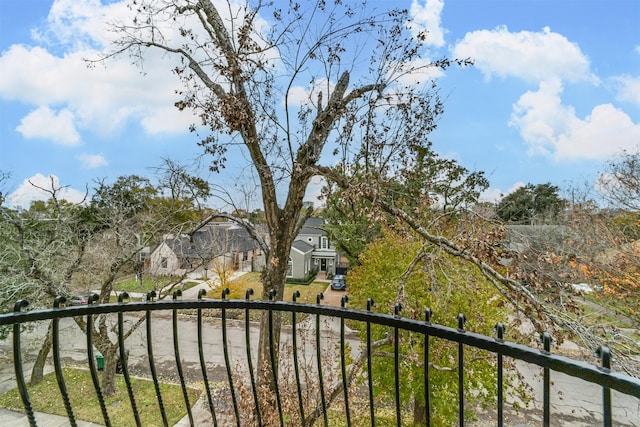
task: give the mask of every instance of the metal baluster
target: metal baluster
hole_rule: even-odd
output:
[[[107,410],[103,394],[101,388],[95,364],[93,349],[93,316],[89,314],[87,315],[86,330],[87,348],[88,358],[88,362],[93,384],[97,395],[103,418],[106,427],[111,427],[110,417]],[[99,300],[99,296],[93,292],[88,299],[88,305],[93,304]]]
[[[611,390],[607,387],[603,387],[603,423],[604,427],[612,427],[612,411]],[[608,347],[604,346],[600,346],[596,351],[596,356],[601,359],[601,368],[605,373],[610,373],[611,359],[611,353]]]
[[[424,386],[426,413],[426,426],[431,426],[430,388],[430,371],[429,352],[430,338],[428,333],[426,333],[424,339],[424,357],[425,373]],[[430,325],[433,314],[430,308],[425,309],[425,322]]]
[[[281,426],[284,426],[284,418],[278,384],[278,371],[276,361],[276,347],[279,347],[279,343],[274,343],[273,330],[273,310],[270,309],[268,312],[269,334],[270,356],[276,399],[278,413]],[[269,300],[273,301],[276,295],[276,291],[272,288],[269,292]]]
[[[550,427],[550,372],[549,368],[544,367],[543,370],[543,427]],[[542,337],[543,347],[545,353],[548,354],[550,353],[551,342],[551,338],[549,334],[545,332]]]
[[[502,353],[497,353],[497,388],[498,386],[497,395],[497,407],[498,427],[502,427],[504,422],[503,413],[503,357]],[[503,324],[499,322],[494,329],[497,333],[497,342],[503,342],[504,333],[505,329]]]
[[[367,374],[369,393],[369,402],[370,412],[371,426],[375,427],[375,412],[374,393],[373,389],[372,368],[371,333],[371,322],[367,320],[366,325],[366,329],[367,361]],[[371,311],[372,307],[375,306],[374,300],[368,297],[367,302],[367,311]]]
[[[14,323],[13,328],[13,347],[14,369],[16,376],[16,380],[18,384],[18,388],[27,416],[30,426],[35,427],[36,425],[35,415],[32,408],[27,389],[22,365],[21,344],[20,333],[21,335],[21,323]],[[30,305],[27,300],[18,300],[14,306],[14,311],[19,312]]]
[[[328,418],[324,388],[322,367],[321,358],[321,350],[320,327],[320,314],[316,314],[316,347],[318,372],[320,393],[323,416],[324,426],[328,427]],[[321,301],[324,297],[323,293],[318,293],[316,299],[316,304],[320,305]]]
[[[394,362],[395,384],[395,398],[396,420],[397,426],[401,427],[402,422],[401,417],[401,408],[400,383],[399,360],[399,328],[396,326],[394,326]],[[394,316],[399,319],[399,313],[402,308],[400,303],[396,303],[394,306]]]
[[[462,343],[458,341],[458,373],[459,401],[459,423],[460,427],[464,426],[464,347]],[[458,329],[460,332],[464,332],[464,326],[466,322],[466,317],[462,313],[457,316],[458,325]]]
[[[178,324],[178,316],[177,309],[172,309],[173,342],[174,346],[174,354],[176,366],[178,373],[184,400],[189,420],[191,426],[194,426],[194,421],[185,380],[184,377],[181,360],[179,349]],[[174,301],[183,295],[180,289],[174,291],[172,297]]]
[[[240,418],[235,391],[228,350],[227,329],[226,309],[224,307],[221,309],[222,323],[223,345],[223,352],[231,396],[237,427],[240,427]],[[221,299],[226,302],[226,297],[230,292],[229,288],[222,289]]]
[[[293,358],[295,375],[299,407],[301,423],[302,427],[306,426],[303,400],[302,396],[302,392],[299,369],[298,357],[297,340],[297,327],[296,312],[292,310],[292,338]],[[294,304],[300,296],[300,292],[296,289],[293,293],[292,298]]]
[[[217,427],[217,421],[212,396],[208,379],[206,365],[204,357],[203,344],[202,315],[202,308],[197,308],[197,329],[198,345],[199,357],[207,401],[209,410],[211,414],[214,427]],[[200,289],[198,292],[197,298],[200,302],[207,293],[205,289]]]
[[[245,337],[248,367],[254,402],[258,425],[259,426],[263,425],[261,416],[260,405],[255,378],[251,352],[250,323],[250,312],[249,308],[245,308]],[[245,299],[250,301],[250,296],[254,294],[254,290],[250,288],[246,290]]]
[[[146,335],[148,359],[153,382],[160,411],[164,426],[168,426],[168,421],[162,397],[157,375],[153,353],[152,324],[151,310],[147,310],[145,314],[146,322]],[[147,301],[152,301],[157,295],[155,290],[148,292],[146,298]]]
[[[344,317],[340,317],[340,337],[341,359],[341,372],[343,385],[344,399],[345,410],[347,421],[347,426],[351,426],[351,417],[349,405],[348,388],[348,381],[346,373],[345,339],[345,332]],[[345,308],[348,301],[348,295],[343,295],[341,299],[341,307]]]
[[[128,360],[124,344],[124,326],[123,313],[118,311],[118,338],[120,353],[120,358],[122,365],[123,373],[135,421],[138,427],[142,426],[134,395],[128,370]],[[118,303],[120,304],[124,303],[124,299],[129,299],[128,293],[124,292],[118,296]]]
[[[73,427],[77,426],[76,420],[72,408],[63,375],[60,357],[59,326],[59,318],[55,316],[52,320],[53,331],[52,329],[53,341],[53,356],[55,373],[58,385],[69,421],[70,425]],[[63,296],[59,296],[54,299],[53,305],[54,309],[59,309],[61,304],[65,304],[67,299]]]

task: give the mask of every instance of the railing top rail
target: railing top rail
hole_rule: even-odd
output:
[[[9,325],[60,318],[111,313],[121,313],[150,312],[170,310],[205,309],[233,309],[264,310],[317,315],[340,318],[391,327],[414,332],[451,341],[478,348],[530,363],[588,381],[633,396],[640,396],[640,379],[629,376],[562,356],[519,344],[457,328],[453,328],[424,321],[405,318],[399,316],[349,308],[292,302],[242,299],[229,300],[225,299],[165,299],[167,300],[86,305],[28,311],[17,311],[0,315],[0,325]]]

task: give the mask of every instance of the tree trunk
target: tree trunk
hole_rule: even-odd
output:
[[[32,369],[31,376],[31,384],[35,385],[39,383],[43,380],[43,373],[46,360],[48,354],[51,349],[52,345],[53,321],[50,321],[48,327],[47,332]]]
[[[102,375],[102,381],[101,388],[102,392],[105,397],[113,396],[117,390],[116,381],[115,383],[116,373],[116,366],[117,362],[116,353],[116,347],[114,346],[103,353],[105,363],[104,368]]]
[[[413,426],[422,426],[426,425],[426,407],[424,403],[417,399],[414,400],[413,417]]]
[[[270,325],[270,312],[266,311],[262,313],[260,329],[257,378],[263,397],[260,401],[263,406],[262,413],[276,424],[278,412],[274,397],[276,389],[276,379],[278,374],[279,352],[279,347],[281,331],[282,317],[280,312],[272,312],[272,325]],[[284,288],[288,267],[291,245],[293,239],[299,213],[299,209],[296,213],[287,215],[279,218],[270,225],[270,231],[271,249],[266,261],[266,266],[262,274],[263,293],[262,298],[267,301],[270,297],[270,291],[275,291],[274,300],[283,300]],[[273,340],[273,356],[271,344]]]
[[[274,375],[271,364],[271,345],[270,341],[272,336],[274,345],[274,359],[276,363],[276,371],[279,352],[280,330],[282,321],[280,312],[274,312],[272,316],[272,327],[270,330],[269,319],[269,312],[264,312],[261,317],[259,343],[258,371],[259,384],[268,385],[269,389],[274,390]],[[272,264],[272,269],[265,269],[263,276],[263,293],[262,298],[266,300],[270,298],[270,290],[276,291],[275,300],[282,300],[287,265],[285,263],[284,270],[279,263],[268,260]],[[288,253],[286,258],[288,262]]]

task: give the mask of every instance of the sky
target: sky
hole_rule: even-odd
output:
[[[551,183],[561,188],[595,183],[607,162],[626,151],[633,153],[640,151],[640,0],[394,0],[392,5],[408,8],[416,25],[428,29],[429,57],[472,58],[475,65],[467,68],[450,68],[436,78],[445,101],[445,112],[431,138],[435,151],[473,171],[484,171],[492,185],[482,198],[492,202],[525,184]],[[89,68],[82,59],[95,56],[110,35],[104,24],[127,12],[120,2],[111,0],[0,0],[0,172],[9,172],[11,177],[0,184],[7,205],[28,207],[32,200],[46,199],[49,195],[33,186],[48,188],[52,182],[64,188],[63,198],[78,203],[98,179],[115,180],[118,176],[134,174],[146,176],[166,158],[196,166],[201,177],[222,186],[233,181],[233,168],[220,175],[209,172],[197,136],[187,130],[194,117],[175,108],[177,81],[167,68],[151,66],[141,71],[125,60]],[[369,7],[386,7],[387,0],[372,0]],[[314,200],[318,185],[309,190],[307,199]]]

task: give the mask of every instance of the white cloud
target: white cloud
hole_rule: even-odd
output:
[[[411,30],[414,35],[417,35],[421,32],[426,32],[425,44],[430,46],[441,47],[444,45],[444,37],[445,31],[441,26],[441,15],[444,5],[444,0],[424,0],[423,5],[420,0],[413,0],[411,4],[410,15],[412,18]]]
[[[150,53],[146,65],[150,69],[144,76],[124,58],[110,60],[106,65],[89,69],[83,58],[89,57],[96,58],[99,54],[94,51],[80,51],[57,57],[41,47],[29,47],[14,45],[0,57],[0,97],[16,100],[42,107],[54,105],[64,105],[66,109],[74,113],[74,125],[79,129],[87,129],[102,134],[108,134],[120,130],[127,120],[152,118],[160,114],[163,118],[162,130],[173,132],[184,131],[186,127],[183,113],[172,107],[177,98],[175,92],[178,82],[171,72],[172,61]],[[173,114],[167,114],[167,109],[173,110]]]
[[[310,91],[302,86],[294,86],[289,90],[288,95],[288,104],[292,106],[299,106],[306,105],[310,104]]]
[[[150,51],[145,55],[144,74],[125,56],[89,68],[85,58],[99,58],[100,52],[93,49],[107,44],[107,37],[113,38],[115,34],[107,32],[106,21],[117,21],[127,11],[122,2],[103,6],[96,0],[59,0],[54,3],[49,14],[48,25],[38,36],[37,40],[42,46],[13,45],[0,54],[0,99],[14,100],[36,107],[39,114],[54,109],[60,111],[58,120],[64,119],[68,128],[73,127],[78,132],[89,131],[98,135],[105,136],[121,131],[129,120],[139,121],[147,133],[184,132],[194,120],[189,114],[179,112],[173,105],[178,98],[174,91],[180,84],[170,70],[177,64],[176,59],[162,54],[158,51]],[[49,138],[56,142],[69,144],[78,143],[69,134],[67,139],[56,136]],[[29,129],[22,128],[23,134],[28,135]],[[48,137],[39,133],[38,137]]]
[[[42,47],[30,47],[22,45],[13,45],[0,56],[0,96],[6,99],[16,100],[35,105],[44,105],[61,102],[67,100],[69,96],[69,85],[78,84],[77,65],[70,61],[68,57],[60,58],[54,56]]]
[[[582,53],[578,45],[571,42],[565,37],[546,28],[539,32],[522,31],[517,33],[509,32],[506,26],[500,26],[493,30],[480,30],[468,33],[453,49],[453,56],[463,58],[470,57],[475,61],[475,65],[488,79],[493,76],[504,77],[515,77],[531,83],[552,79],[559,79],[570,82],[588,81],[596,83],[598,79],[590,71],[589,59]]]
[[[640,76],[635,77],[628,75],[623,75],[612,78],[616,84],[617,88],[616,100],[624,102],[632,103],[640,106]]]
[[[406,73],[397,78],[393,76],[388,76],[387,80],[397,80],[399,83],[411,86],[423,84],[423,85],[436,79],[443,77],[445,73],[443,69],[433,65],[433,61],[428,58],[417,58],[410,62],[406,63],[401,71]]]
[[[41,107],[29,113],[29,114],[22,119],[20,125],[15,129],[19,132],[27,139],[36,138],[48,139],[54,142],[62,145],[73,146],[80,143],[80,136],[74,125],[74,113],[64,108],[57,113],[46,107]]]
[[[12,193],[8,196],[8,204],[14,207],[20,206],[27,209],[33,201],[41,200],[45,201],[51,198],[50,192],[52,187],[60,190],[57,194],[58,199],[63,199],[73,203],[79,203],[83,201],[85,197],[85,193],[68,187],[60,188],[59,178],[55,175],[45,176],[39,173],[24,180],[22,184]],[[49,190],[44,192],[43,188]]]
[[[191,124],[201,121],[192,111],[187,109],[180,111],[170,103],[163,106],[159,105],[149,109],[144,113],[141,119],[141,124],[147,134],[152,135],[176,133],[185,132]]]
[[[75,157],[82,162],[83,168],[92,169],[109,165],[107,159],[101,154],[94,154],[82,153],[78,155]]]
[[[519,181],[514,184],[509,190],[505,191],[499,188],[495,188],[491,187],[480,194],[479,199],[482,202],[489,202],[496,203],[500,201],[505,196],[514,192],[520,188],[525,186],[525,183]]]
[[[557,141],[556,158],[561,159],[587,158],[596,159],[606,159],[624,150],[634,151],[640,139],[640,124],[635,124],[626,113],[610,104],[605,104],[594,107],[590,115],[574,124],[568,133],[559,135]]]
[[[530,154],[540,154],[547,155],[559,160],[594,159],[599,160],[608,158],[623,150],[633,150],[640,138],[640,124],[635,124],[627,114],[610,104],[598,105],[592,109],[591,114],[582,119],[576,116],[574,109],[570,106],[563,105],[561,100],[562,86],[559,81],[541,83],[538,91],[524,93],[514,106],[510,125],[518,128],[522,137],[528,143]]]
[[[101,48],[107,45],[113,36],[109,33],[107,21],[112,21],[128,13],[126,2],[114,2],[108,5],[103,5],[100,0],[54,0],[47,17],[47,27],[31,31],[34,40],[47,45],[67,48],[73,50],[83,50],[90,47]]]
[[[325,178],[318,176],[314,176],[307,187],[304,198],[305,201],[310,201],[314,203],[314,208],[325,206],[325,201],[321,197],[322,188],[327,184]]]
[[[310,105],[317,106],[318,100],[318,95],[322,92],[322,104],[323,108],[327,105],[327,101],[336,85],[326,79],[322,79],[314,84],[313,87],[309,87],[295,86],[290,89],[289,92],[287,101],[290,106],[308,106]]]
[[[513,77],[538,86],[538,90],[531,90],[523,94],[514,104],[509,125],[517,128],[528,146],[530,155],[545,155],[560,161],[571,161],[579,159],[605,159],[624,149],[631,149],[640,139],[640,125],[634,123],[626,113],[610,104],[595,105],[589,115],[582,118],[577,116],[574,107],[563,103],[562,96],[565,83],[585,83],[599,85],[599,80],[590,70],[590,61],[577,44],[571,42],[565,37],[546,28],[539,32],[522,31],[515,33],[509,32],[505,25],[492,30],[481,30],[468,33],[453,49],[454,56],[471,57],[486,78],[499,77]],[[624,76],[613,79],[619,86],[617,99],[640,104],[640,79]]]

